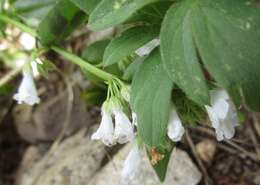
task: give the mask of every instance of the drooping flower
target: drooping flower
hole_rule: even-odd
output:
[[[110,111],[107,110],[107,102],[105,102],[102,107],[102,117],[100,125],[98,129],[91,137],[92,140],[101,140],[104,144],[108,146],[112,146],[114,143],[114,137],[113,139],[114,131],[114,127]]]
[[[38,104],[40,102],[40,98],[38,96],[31,71],[27,70],[29,71],[24,70],[23,73],[23,78],[21,83],[18,89],[18,93],[15,94],[13,98],[20,104],[24,103],[30,105]]]
[[[168,136],[172,141],[177,142],[181,140],[183,135],[185,131],[184,126],[183,128],[182,123],[175,109],[176,108],[172,108],[171,113],[170,111],[170,115],[168,127],[168,133],[167,131]]]
[[[35,45],[36,41],[35,43],[35,38],[30,35],[31,34],[26,33],[22,33],[19,40],[20,44],[27,50],[31,50],[35,48]]]
[[[158,39],[153,39],[153,40],[149,42],[140,48],[135,51],[136,54],[140,56],[143,56],[147,55],[155,48],[160,44],[160,40]]]
[[[121,107],[117,106],[113,108],[113,113],[115,117],[115,129],[114,138],[118,143],[123,144],[129,141],[133,140],[134,136],[134,129],[132,124],[127,116],[123,111]]]
[[[139,149],[137,145],[138,144],[135,144],[128,155],[125,161],[124,160],[123,169],[121,175],[122,182],[125,184],[127,184],[131,181],[135,179],[135,177],[139,174],[141,167],[140,169],[141,161],[141,157]]]
[[[235,128],[238,124],[238,119],[236,109],[234,105],[230,99],[226,91],[222,90],[211,90],[210,93],[211,102],[211,106],[205,105],[206,109],[213,127],[215,129],[218,142],[219,141],[221,141],[225,139],[231,139],[235,134]]]

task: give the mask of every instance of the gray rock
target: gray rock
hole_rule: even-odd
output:
[[[34,148],[32,152],[28,152],[25,156],[19,171],[18,172],[17,180],[16,184],[19,185],[85,185],[101,166],[101,163],[105,156],[105,147],[102,143],[98,142],[94,142],[84,136],[84,132],[82,131],[76,135],[65,140],[63,143],[53,150],[49,151],[43,158],[37,161],[33,165],[28,158],[35,158],[35,154],[38,155]],[[32,151],[30,148],[28,150]]]
[[[172,157],[170,162],[166,179],[163,185],[197,185],[201,181],[202,175],[190,158],[186,152],[178,149],[175,149],[172,154]],[[88,185],[119,185],[124,184],[120,179],[120,175],[122,168],[123,162],[127,155],[130,150],[131,146],[127,145],[127,146],[114,156],[113,160],[109,163],[98,173],[93,177]],[[143,153],[143,161],[141,167],[141,172],[139,176],[134,181],[129,184],[131,185],[156,185],[161,184],[158,179],[149,162],[146,156]]]

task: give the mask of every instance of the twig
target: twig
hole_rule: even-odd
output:
[[[198,155],[194,144],[191,137],[190,136],[188,129],[186,131],[186,138],[192,150],[192,152],[197,162],[200,167],[200,169],[201,169],[204,176],[204,181],[206,185],[212,185],[213,183],[212,179],[210,178],[208,173],[203,163],[200,159]]]
[[[256,113],[252,113],[252,117],[254,126],[257,134],[257,137],[260,137],[260,125],[259,120]]]
[[[227,140],[225,141],[224,142],[232,146],[238,150],[243,153],[248,157],[255,161],[260,162],[259,157],[258,159],[257,155],[254,154],[245,150],[245,149],[241,147],[235,143],[231,141]]]
[[[251,123],[249,126],[250,137],[253,143],[255,150],[255,151],[257,155],[258,160],[260,161],[260,147],[258,145],[257,137],[256,137],[253,129]]]
[[[255,161],[259,162],[259,160],[256,154],[249,152],[244,149],[232,141],[228,140],[223,141],[228,144],[244,154],[246,156],[250,158]],[[215,135],[214,132],[207,128],[203,127],[198,127],[194,128],[194,129],[207,134],[211,136],[214,136]]]

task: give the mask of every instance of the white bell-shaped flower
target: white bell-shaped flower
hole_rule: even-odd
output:
[[[105,102],[102,107],[102,117],[100,125],[98,129],[91,137],[92,140],[101,140],[104,144],[108,146],[112,146],[114,143],[114,137],[113,139],[114,131],[114,127],[112,119],[111,114],[110,112],[106,110],[106,102]]]
[[[211,106],[205,106],[209,116],[210,120],[212,123],[213,128],[215,128],[216,133],[218,142],[219,141],[221,141],[225,139],[231,139],[235,134],[235,128],[238,124],[238,119],[236,109],[234,105],[230,99],[226,91],[222,90],[211,90],[210,93],[211,102]]]
[[[148,55],[151,51],[159,45],[160,45],[160,40],[158,39],[153,39],[153,40],[149,42],[140,48],[135,51],[136,54],[141,57],[142,56]]]
[[[113,111],[115,118],[115,129],[114,138],[118,143],[123,144],[129,141],[133,140],[134,136],[134,128],[132,124],[127,116],[119,106],[118,106],[114,108]]]
[[[122,183],[127,184],[133,180],[135,179],[135,177],[139,174],[141,167],[140,169],[141,161],[141,157],[139,149],[137,145],[135,144],[128,155],[123,165],[123,169],[121,173],[121,177]]]
[[[168,133],[167,131],[168,136],[172,141],[177,142],[181,140],[183,135],[185,131],[184,126],[183,128],[182,123],[174,107],[171,111],[170,114],[168,128]]]
[[[24,70],[23,73],[23,78],[21,83],[18,89],[18,93],[15,94],[13,98],[20,104],[24,103],[30,105],[38,104],[40,102],[40,98],[38,96],[36,88],[34,82],[32,72],[28,70],[29,71]]]
[[[35,44],[36,42],[35,38],[30,35],[31,34],[26,33],[22,33],[19,39],[20,44],[27,50],[31,50],[35,48]]]

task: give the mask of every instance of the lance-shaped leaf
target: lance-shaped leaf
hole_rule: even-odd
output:
[[[194,35],[198,48],[200,54],[207,69],[220,85],[227,89],[238,105],[240,97],[254,110],[260,110],[260,98],[259,94],[260,90],[260,22],[260,10],[259,6],[250,1],[240,0],[217,0],[213,1],[209,0],[201,0],[199,4],[194,4],[193,15],[194,21],[193,25]]]
[[[119,36],[113,39],[107,47],[103,58],[103,64],[106,66],[119,62],[136,51],[136,50],[144,45],[153,39],[159,34],[159,30],[152,27],[146,26],[139,26],[130,29],[124,32]]]
[[[137,115],[138,127],[138,131],[143,140],[147,145],[151,147],[155,147],[165,145],[166,141],[166,135],[169,116],[169,110],[170,106],[171,94],[173,83],[169,78],[162,65],[160,54],[158,49],[155,49],[147,58],[141,65],[135,75],[132,83],[131,94],[131,104],[133,108]]]
[[[172,142],[168,141],[167,144],[167,146],[154,148],[154,151],[156,151],[156,153],[162,156],[162,160],[158,161],[156,164],[152,164],[152,166],[154,169],[160,181],[163,182],[165,179],[167,173],[168,165],[170,160],[174,145]],[[148,153],[150,160],[151,160],[153,153],[152,155],[151,149]]]
[[[54,43],[56,43],[62,40],[67,37],[70,33],[87,19],[87,18],[86,14],[70,1],[68,0],[59,0],[55,6],[51,9],[47,15],[41,22],[38,28],[38,34],[42,44],[47,45]]]
[[[238,106],[241,102],[241,98],[252,110],[260,110],[260,98],[259,96],[260,88],[260,11],[259,6],[252,1],[240,0],[187,0],[183,0],[171,8],[166,16],[161,35],[162,54],[164,63],[173,71],[168,71],[171,75],[172,79],[181,87],[190,98],[196,101],[199,97],[198,94],[190,95],[192,90],[186,90],[193,86],[188,85],[188,79],[194,83],[190,77],[183,81],[179,76],[176,66],[181,66],[180,69],[185,68],[181,71],[184,75],[191,74],[198,70],[194,65],[195,48],[197,48],[199,54],[205,67],[218,84],[228,90],[229,93]],[[171,25],[168,26],[178,35],[178,28],[182,30],[182,41],[178,41],[175,34],[170,35],[166,29],[167,23],[176,25],[174,31]],[[178,62],[179,56],[179,48],[186,48],[185,52],[181,52],[186,62]],[[178,20],[170,20],[169,17],[179,17],[179,24],[177,24]],[[190,66],[193,66],[193,71],[189,70]],[[167,41],[164,34],[168,34]]]
[[[104,29],[113,26],[117,25],[125,21],[133,15],[136,11],[149,4],[161,0],[123,0],[125,1],[117,0],[103,0],[94,10],[91,14],[89,20],[89,24],[91,29],[95,31]]]
[[[12,7],[18,15],[20,17],[28,24],[32,26],[36,26],[37,27],[42,19],[46,16],[51,8],[53,8],[53,7],[57,1],[58,0],[36,0],[38,1],[32,0],[16,0],[12,5]]]
[[[191,5],[190,1],[185,0],[180,2],[173,5],[167,13],[163,22],[160,36],[161,40],[161,50],[163,62],[164,66],[172,80],[184,91],[189,98],[202,105],[207,104],[209,101],[208,91],[203,74],[196,51],[196,47],[194,42],[191,28],[192,18],[191,10],[190,9]]]
[[[101,1],[102,0],[72,0],[70,1],[74,3],[87,14],[90,14],[94,9]]]

